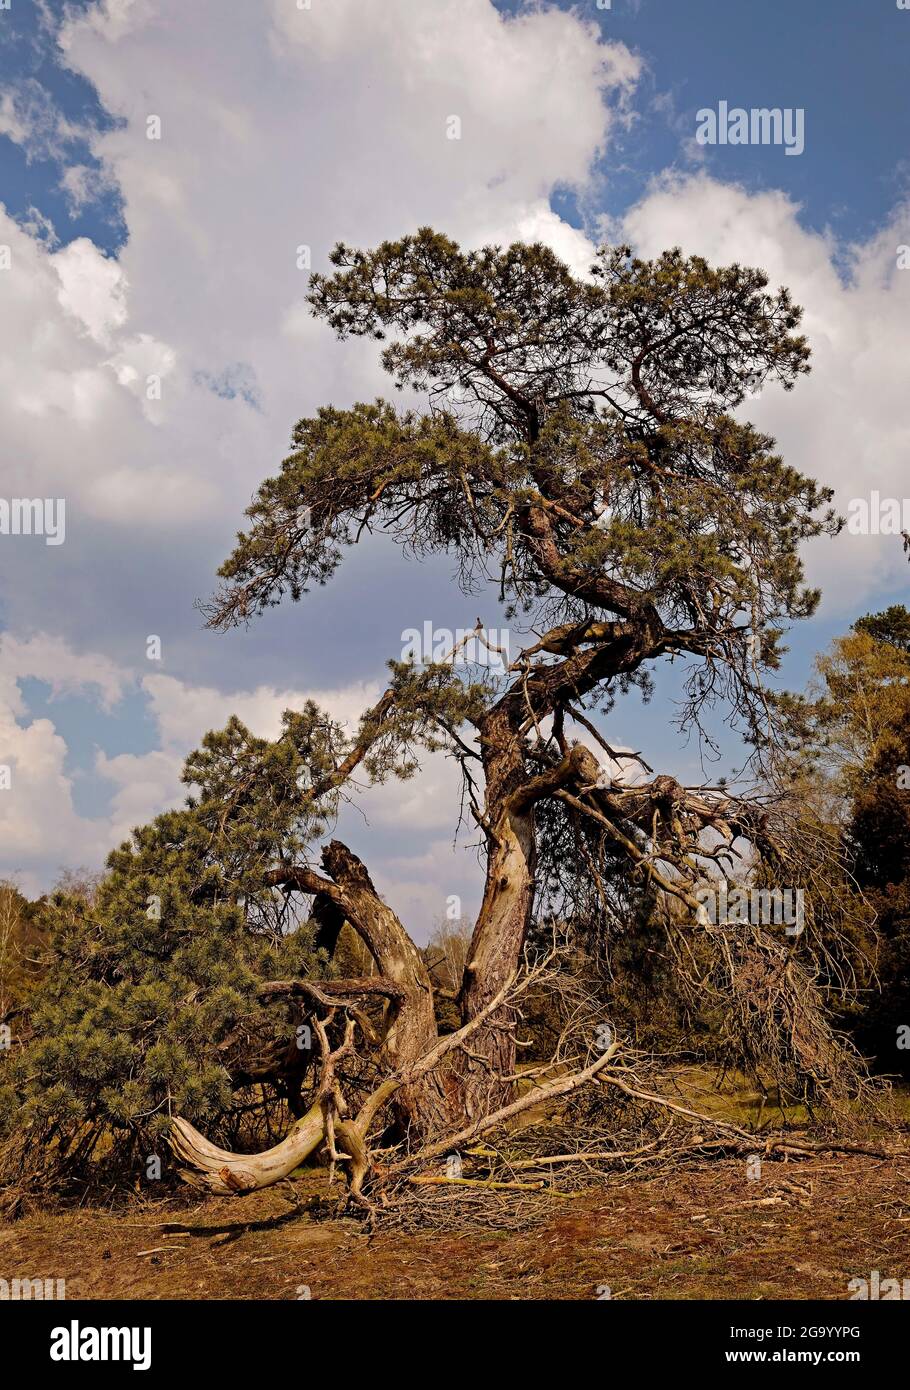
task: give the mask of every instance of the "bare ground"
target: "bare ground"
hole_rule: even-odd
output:
[[[116,1211],[94,1208],[33,1212],[0,1231],[0,1277],[65,1277],[67,1298],[188,1299],[595,1299],[608,1285],[613,1299],[847,1299],[847,1280],[878,1268],[882,1278],[910,1278],[910,1160],[821,1154],[804,1160],[765,1162],[761,1181],[749,1181],[741,1158],[707,1161],[657,1176],[590,1188],[574,1196],[535,1201],[523,1214],[531,1223],[521,1230],[419,1231],[381,1228],[371,1233],[353,1219],[324,1219],[327,1174],[314,1170],[292,1185],[296,1199],[314,1209],[294,1206],[289,1185],[239,1199],[176,1199],[154,1204],[137,1199]]]

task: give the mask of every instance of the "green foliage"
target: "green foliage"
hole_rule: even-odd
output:
[[[910,1072],[910,1052],[897,1046],[899,1028],[910,1026],[910,612],[896,604],[881,613],[864,616],[818,660],[819,683],[811,698],[794,704],[795,739],[826,776],[841,800],[839,815],[852,872],[876,915],[878,989],[870,987],[853,1024],[858,1041],[883,1070]]]
[[[25,1008],[42,968],[43,935],[37,920],[37,906],[29,902],[13,883],[0,881],[0,1023],[13,1019]]]
[[[895,646],[910,654],[910,612],[902,605],[893,605],[880,613],[863,616],[852,626],[855,632],[864,633],[875,640]]]
[[[871,999],[857,1031],[863,1046],[877,1056],[880,1067],[910,1075],[910,1056],[903,1031],[910,1028],[910,640],[910,614],[901,606],[857,623],[855,628],[904,655],[903,674],[889,676],[883,718],[862,774],[851,779],[851,810],[847,839],[852,849],[857,878],[877,914],[877,927],[881,941],[878,964],[881,994]],[[901,1036],[905,1046],[897,1046]]]
[[[392,406],[379,401],[344,411],[324,406],[314,418],[298,421],[292,436],[293,451],[283,462],[278,477],[266,479],[246,514],[253,522],[249,533],[238,535],[238,548],[218,572],[246,597],[238,603],[231,618],[238,621],[279,602],[285,590],[296,602],[312,583],[324,584],[337,568],[345,548],[357,539],[372,509],[377,509],[394,535],[412,540],[414,552],[470,545],[471,526],[462,513],[463,491],[462,476],[508,467],[475,436],[460,429],[452,416],[420,417],[409,411],[398,415]],[[363,506],[368,513],[361,522],[357,514]],[[397,524],[393,518],[401,511],[406,515]],[[432,480],[432,488],[421,487],[423,480]]]
[[[593,378],[597,365],[618,378],[636,369],[667,413],[689,413],[700,396],[707,408],[735,405],[770,376],[787,386],[806,368],[809,354],[804,337],[793,335],[800,316],[785,289],[766,297],[764,273],[736,265],[716,270],[699,257],[686,259],[675,249],[648,263],[632,256],[628,246],[601,249],[590,281],[577,280],[549,247],[520,243],[465,253],[450,239],[428,229],[364,253],[339,244],[331,256],[337,274],[311,277],[310,303],[342,338],[351,335],[383,339],[390,328],[406,336],[383,350],[383,365],[400,382],[420,390],[435,387],[478,390],[475,362],[495,358],[497,374],[525,398],[554,400],[578,390],[579,367],[588,376],[589,390],[576,398],[599,394]],[[509,405],[500,405],[502,425],[510,418]]]
[[[317,776],[335,730],[312,706],[286,718],[284,736],[273,745],[256,739],[235,719],[187,760],[185,777],[202,789],[182,810],[164,813],[113,852],[94,899],[73,891],[56,892],[39,905],[40,926],[49,943],[46,974],[30,998],[25,1042],[0,1059],[0,1132],[27,1131],[39,1143],[52,1143],[62,1164],[108,1150],[114,1162],[163,1152],[159,1141],[171,1114],[178,1112],[224,1138],[236,1134],[236,1120],[248,1098],[243,1088],[251,1057],[293,1040],[295,1019],[287,1008],[262,1005],[256,992],[265,980],[326,973],[326,961],[315,953],[311,928],[291,917],[285,897],[264,884],[263,869],[288,853],[298,853],[323,821],[311,811],[301,780]]]

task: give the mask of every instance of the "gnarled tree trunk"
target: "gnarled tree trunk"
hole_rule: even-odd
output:
[[[518,807],[513,803],[516,792],[526,780],[520,741],[506,711],[497,709],[480,732],[487,786],[486,803],[488,850],[484,893],[467,958],[461,992],[462,1017],[466,1021],[477,1017],[517,969],[533,911],[536,850],[533,805]],[[515,1011],[504,1008],[476,1035],[471,1049],[475,1056],[462,1058],[463,1112],[470,1120],[487,1110],[507,1104],[514,1085],[505,1079],[515,1073]]]
[[[190,1123],[179,1116],[173,1120],[168,1138],[175,1155],[190,1166],[181,1171],[182,1177],[196,1185],[204,1185],[220,1195],[239,1194],[269,1186],[285,1178],[320,1146],[325,1136],[325,1119],[321,1103],[316,1103],[294,1125],[282,1141],[271,1149],[251,1155],[234,1154],[211,1143]]]
[[[295,870],[284,878],[307,891],[315,878],[321,890],[338,906],[371,953],[382,976],[400,988],[400,995],[389,1007],[388,1025],[382,1041],[381,1060],[390,1072],[406,1068],[431,1047],[437,1038],[432,981],[424,962],[396,914],[382,901],[362,861],[339,841],[332,841],[322,851],[322,861],[332,883],[306,870]],[[444,1077],[433,1075],[401,1087],[394,1097],[393,1109],[400,1128],[421,1135],[438,1132],[457,1118],[457,1095],[446,1089]]]
[[[464,1021],[477,1017],[518,969],[534,909],[535,874],[537,858],[535,812],[537,801],[561,787],[595,780],[601,768],[589,750],[576,746],[548,773],[529,779],[525,766],[523,738],[511,702],[505,702],[493,711],[480,732],[487,783],[488,859],[484,895],[466,964],[461,998]],[[515,1012],[506,1006],[488,1021],[472,1042],[472,1055],[463,1058],[463,1106],[469,1119],[508,1104],[513,1094],[516,1063]]]

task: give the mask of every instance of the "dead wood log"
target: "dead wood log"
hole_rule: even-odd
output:
[[[313,1106],[292,1127],[284,1139],[272,1148],[256,1154],[237,1154],[220,1148],[209,1141],[185,1119],[178,1117],[172,1121],[169,1143],[176,1156],[190,1166],[180,1170],[181,1176],[192,1185],[202,1186],[219,1195],[240,1195],[269,1186],[285,1178],[318,1148],[325,1135],[325,1120],[321,1103]]]

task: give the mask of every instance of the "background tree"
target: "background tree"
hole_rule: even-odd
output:
[[[13,882],[0,880],[0,1023],[11,1027],[11,1021],[23,1012],[41,970],[42,962],[43,935],[37,921],[36,906],[27,899]]]
[[[878,978],[869,972],[863,1003],[851,1022],[857,1039],[883,1070],[910,1073],[910,1037],[901,1031],[910,1025],[910,614],[904,606],[898,605],[860,619],[817,662],[818,681],[810,696],[795,706],[801,725],[801,747],[828,781],[838,805],[837,813],[853,876],[874,912],[877,941],[870,937],[867,948]]]
[[[41,980],[28,996],[17,1030],[27,1033],[28,1045],[0,1056],[0,1135],[14,1136],[3,1170],[8,1182],[52,1175],[54,1183],[83,1180],[94,1155],[106,1154],[110,1170],[145,1178],[147,1159],[166,1154],[162,1139],[176,1110],[209,1127],[223,1142],[257,1142],[300,1111],[299,1099],[314,1053],[304,1032],[312,1005],[275,987],[285,975],[322,978],[339,926],[316,905],[310,921],[300,922],[284,894],[263,882],[262,865],[298,852],[308,821],[300,784],[328,759],[336,728],[310,706],[286,717],[282,736],[274,743],[256,739],[236,718],[188,758],[183,779],[197,788],[184,809],[163,814],[110,854],[107,873],[98,884],[68,875],[34,910],[37,931],[46,944]]]

